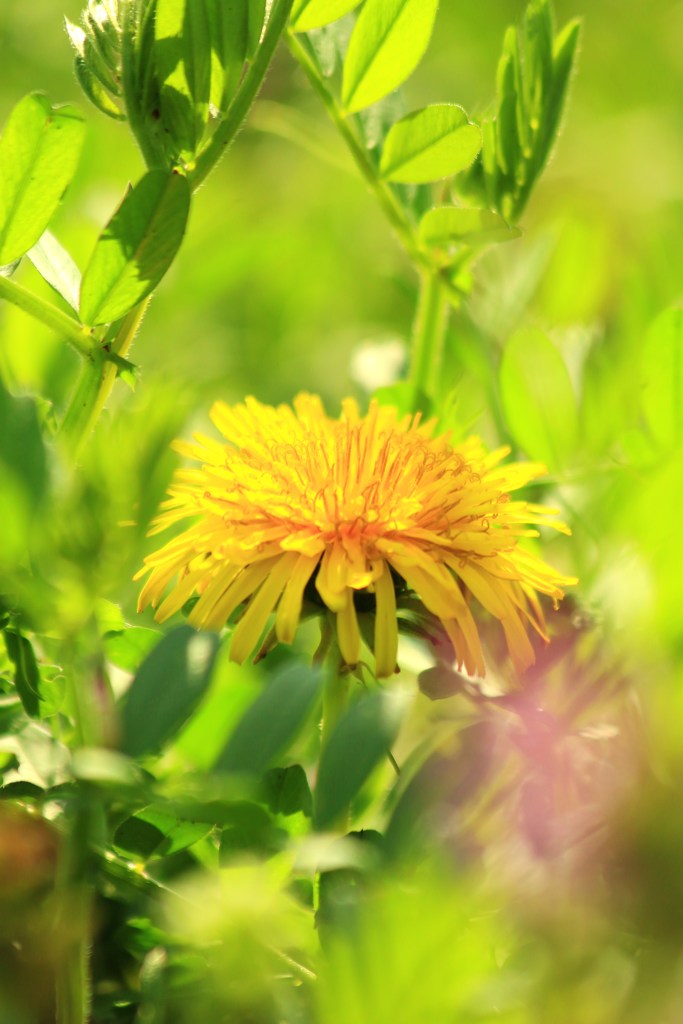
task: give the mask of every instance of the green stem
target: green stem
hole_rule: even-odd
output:
[[[103,347],[97,348],[83,365],[79,379],[60,428],[60,434],[69,452],[76,458],[83,443],[93,428],[110,394],[118,372],[118,366],[108,358],[110,354],[124,358],[130,348],[150,300],[149,298],[132,310],[122,321],[108,351]]]
[[[96,342],[90,329],[79,325],[76,321],[56,307],[10,279],[0,275],[0,298],[13,304],[57,333],[75,349],[81,356],[89,356],[96,350]]]
[[[324,684],[321,735],[321,750],[325,749],[334,730],[346,707],[349,688],[349,678],[348,674],[341,675],[339,671],[339,663],[338,652],[335,652],[334,660],[330,659],[328,677]]]
[[[401,204],[390,186],[378,176],[367,149],[352,123],[346,117],[339,102],[320,76],[313,60],[298,35],[290,32],[287,37],[290,50],[324,105],[329,116],[344,140],[363,178],[373,193],[403,246],[413,262],[418,267],[431,268],[431,264],[426,254],[420,249],[415,232]]]
[[[294,0],[275,0],[264,36],[259,46],[254,60],[244,77],[223,119],[217,127],[209,141],[197,158],[194,168],[190,169],[188,176],[190,183],[194,189],[198,188],[229,147],[243,123],[261,87],[270,64],[278,42],[286,26]]]
[[[81,790],[77,796],[78,802],[68,836],[65,837],[57,875],[57,889],[59,900],[57,912],[56,929],[64,944],[57,976],[56,993],[56,1024],[87,1024],[90,1017],[91,994],[89,960],[90,921],[92,906],[92,888],[84,879],[88,869],[89,845],[92,817],[91,796]]]
[[[143,112],[140,107],[139,86],[136,71],[137,55],[135,49],[135,37],[140,28],[139,24],[134,24],[133,19],[141,16],[136,6],[131,2],[125,2],[123,6],[122,49],[122,81],[127,120],[130,129],[135,138],[146,165],[149,169],[167,166],[165,158],[160,146],[151,138],[145,127]]]
[[[441,275],[434,271],[423,271],[421,275],[420,293],[412,340],[412,353],[409,379],[417,391],[432,397],[438,389],[440,377],[445,335],[447,323],[448,297]]]

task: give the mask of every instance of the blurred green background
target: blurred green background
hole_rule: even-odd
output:
[[[553,565],[582,579],[579,589],[552,621],[555,642],[528,681],[530,701],[510,727],[483,708],[480,719],[416,692],[411,739],[464,724],[455,753],[426,775],[431,827],[450,867],[485,863],[500,892],[482,903],[429,864],[415,888],[377,884],[364,908],[363,942],[331,944],[317,1019],[330,1024],[401,1021],[386,982],[423,970],[421,956],[453,980],[455,1004],[440,984],[417,986],[407,1020],[453,1020],[449,1006],[459,1005],[462,1021],[500,1019],[512,1024],[646,1024],[680,1020],[680,992],[683,708],[681,674],[683,587],[678,512],[683,486],[683,328],[679,314],[683,257],[683,4],[679,1],[557,0],[557,24],[579,15],[584,23],[579,62],[558,147],[522,221],[523,237],[486,253],[477,266],[473,294],[451,321],[443,391],[455,393],[458,429],[480,432],[488,444],[511,443],[514,454],[543,459],[544,437],[500,384],[499,363],[519,327],[545,330],[569,379],[572,428],[540,496],[558,506],[574,537],[548,541],[543,552]],[[414,314],[418,281],[295,63],[282,47],[251,117],[228,155],[195,199],[187,239],[153,301],[130,357],[141,369],[135,393],[119,381],[76,478],[64,480],[53,466],[54,505],[38,523],[33,590],[27,589],[28,608],[46,620],[83,622],[95,596],[110,598],[136,625],[134,573],[148,544],[143,535],[174,467],[170,439],[206,425],[213,400],[238,401],[250,393],[267,402],[287,401],[301,388],[320,392],[332,411],[345,394],[364,395],[396,373]],[[23,94],[42,88],[54,102],[75,102],[88,114],[88,136],[81,168],[51,228],[82,267],[127,184],[143,171],[125,126],[107,120],[86,104],[76,84],[62,16],[79,19],[79,0],[0,0],[0,122]],[[439,100],[461,103],[475,120],[492,100],[503,29],[524,14],[524,0],[489,0],[479,4],[443,0],[427,58],[404,88],[408,109]],[[42,394],[60,411],[74,381],[78,362],[52,334],[11,306],[0,306],[0,375],[14,391]],[[239,968],[243,935],[261,951],[274,921],[289,929],[292,907],[273,881],[270,905],[232,906],[241,882],[220,895],[207,875],[204,906],[225,898],[225,915],[188,921],[176,907],[178,929],[224,940],[215,968],[218,991],[229,965]],[[160,767],[170,779],[204,763],[208,738],[241,712],[260,670],[222,666],[212,698]],[[491,821],[476,819],[481,752],[495,748],[500,760],[487,766],[511,787]],[[628,787],[638,790],[604,843],[607,812]],[[135,948],[134,924],[118,920],[101,941],[113,949],[126,929],[128,949]],[[16,278],[54,299],[25,259]],[[480,969],[487,978],[485,999],[471,1003],[469,987]],[[566,394],[557,372],[539,381],[540,392]],[[502,979],[487,958],[493,943],[507,968]],[[673,991],[665,1018],[649,1001]],[[208,991],[206,1020],[222,998]],[[551,731],[566,713],[568,733]],[[545,854],[555,841],[568,855]],[[458,914],[469,920],[465,944]],[[537,698],[549,714],[535,719]]]
[[[286,52],[281,52],[262,96],[269,104],[257,109],[230,154],[198,198],[186,244],[152,308],[134,355],[149,385],[158,374],[204,404],[218,395],[230,401],[252,391],[265,400],[281,400],[306,387],[335,400],[355,386],[349,371],[353,348],[368,341],[408,336],[416,283],[387,227],[356,175],[333,165],[346,157],[302,76]],[[645,5],[561,0],[556,6],[558,24],[577,14],[585,20],[580,62],[560,143],[525,218],[523,239],[486,260],[471,312],[478,327],[500,340],[529,317],[551,327],[575,328],[568,356],[577,364],[595,332],[618,336],[624,359],[629,359],[648,320],[679,296],[683,214],[681,205],[683,72],[678,44],[683,30],[683,9],[675,0],[655,0]],[[428,55],[405,89],[408,107],[436,101],[459,102],[475,117],[493,97],[495,67],[504,28],[522,16],[523,0],[487,0],[486,4],[443,2]],[[71,70],[71,54],[61,17],[79,18],[79,2],[4,0],[0,14],[1,116],[29,89],[44,89],[54,101],[71,101],[86,107]],[[88,108],[89,136],[82,168],[55,227],[81,266],[87,259],[99,228],[118,202],[124,185],[142,171],[125,129]],[[58,401],[66,382],[56,344],[39,328],[5,309],[2,358],[15,380],[33,386],[45,383]],[[303,125],[331,160],[326,164],[284,136]]]

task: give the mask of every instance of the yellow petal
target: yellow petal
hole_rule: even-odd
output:
[[[231,660],[241,664],[257,645],[267,621],[286,584],[297,558],[296,554],[290,553],[281,556],[278,563],[272,568],[250,603],[236,627],[231,640],[230,653]]]
[[[305,587],[320,560],[319,556],[311,557],[300,555],[295,564],[278,605],[275,628],[278,639],[285,643],[292,643],[299,623]]]
[[[396,669],[398,634],[396,614],[396,599],[394,585],[388,563],[384,562],[383,573],[375,580],[376,609],[374,642],[376,665],[376,674],[378,678],[383,678],[391,675]]]

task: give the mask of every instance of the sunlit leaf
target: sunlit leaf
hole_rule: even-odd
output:
[[[83,321],[89,324],[109,323],[120,318],[149,294],[158,284],[176,255],[184,234],[190,203],[190,189],[186,178],[179,174],[156,170],[147,173],[126,196],[100,237],[83,276],[80,299],[80,314]]]
[[[61,245],[51,232],[45,231],[40,238],[28,252],[28,257],[42,277],[74,310],[78,311],[79,295],[81,279],[80,271],[69,254]]]
[[[44,95],[35,92],[21,100],[12,111],[0,139],[0,265],[6,265],[25,253],[40,237],[56,211],[62,197],[76,170],[84,137],[84,125],[81,115],[72,107],[53,108]]]
[[[443,206],[427,211],[420,223],[419,233],[421,241],[430,246],[445,248],[457,245],[477,246],[512,240],[520,236],[519,229],[512,227],[498,214],[491,210],[449,206]]]
[[[340,18],[359,5],[360,0],[295,0],[291,13],[291,27],[293,31],[298,32],[310,31],[330,23]]]
[[[575,397],[567,368],[560,353],[542,331],[535,329],[522,329],[512,336],[504,351],[500,371],[500,387],[504,411],[511,434],[528,456],[542,461],[551,469],[559,469],[565,466],[575,451],[577,436],[577,409]]]
[[[435,104],[409,114],[396,123],[388,133],[382,154],[380,169],[382,175],[392,181],[411,183],[431,182],[453,175],[465,168],[474,160],[481,146],[481,132],[477,126],[469,123],[466,112],[459,106],[452,104]]]
[[[121,718],[121,746],[123,751],[133,757],[158,751],[189,717],[201,699],[208,685],[218,645],[218,638],[213,633],[198,633],[189,626],[181,626],[164,637],[142,663],[124,700]]]
[[[155,35],[154,56],[159,84],[161,121],[164,129],[171,137],[178,153],[195,153],[207,118],[211,84],[211,39],[210,24],[204,0],[157,0],[155,18]]]
[[[430,39],[438,6],[438,0],[366,0],[351,37],[343,71],[342,100],[348,112],[357,111],[377,101],[397,87],[411,74],[424,54]]]

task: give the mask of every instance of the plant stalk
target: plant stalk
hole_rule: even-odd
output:
[[[330,118],[344,140],[363,178],[375,196],[380,206],[413,263],[420,267],[430,268],[431,264],[426,254],[421,251],[414,230],[407,217],[403,208],[389,185],[379,177],[369,155],[367,148],[359,137],[352,123],[345,115],[340,104],[319,75],[314,63],[302,42],[295,33],[288,32],[287,39],[291,53],[306,75],[314,90],[321,100]]]
[[[61,425],[60,434],[65,443],[67,449],[74,458],[78,455],[84,441],[91,432],[109,397],[118,372],[118,366],[108,357],[112,354],[124,359],[134,339],[150,300],[149,298],[137,306],[124,317],[113,340],[107,347],[97,347],[82,367],[80,376]]]
[[[437,271],[423,271],[421,275],[419,298],[412,338],[412,352],[409,379],[416,391],[433,397],[438,388],[440,378],[449,304],[448,295],[441,277]]]
[[[226,152],[242,125],[263,83],[278,42],[285,29],[294,0],[275,0],[270,15],[264,36],[257,50],[255,58],[244,77],[226,112],[224,119],[220,122],[207,144],[198,156],[194,167],[189,169],[188,179],[193,189],[197,189]]]
[[[16,306],[58,334],[66,341],[82,356],[89,357],[96,351],[96,342],[91,329],[80,325],[68,315],[47,301],[34,294],[20,284],[0,275],[0,297]]]

